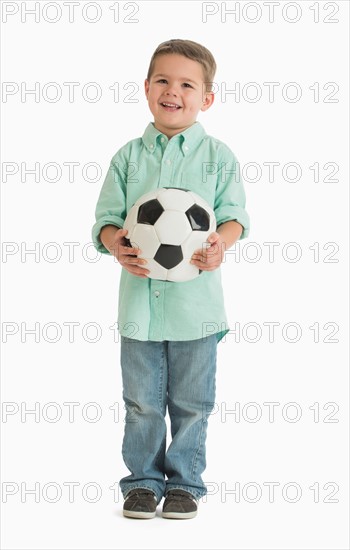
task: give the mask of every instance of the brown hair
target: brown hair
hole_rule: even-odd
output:
[[[171,40],[161,43],[156,49],[152,56],[147,75],[147,80],[150,80],[154,69],[155,61],[156,57],[160,55],[171,54],[179,54],[198,62],[203,66],[203,79],[206,84],[206,91],[212,91],[212,85],[216,70],[216,63],[214,57],[208,49],[201,45],[190,40],[172,39]]]

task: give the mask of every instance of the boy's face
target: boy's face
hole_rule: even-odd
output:
[[[149,106],[154,118],[154,124],[157,129],[166,135],[169,139],[192,125],[196,120],[199,111],[205,111],[212,105],[214,98],[213,92],[206,92],[206,86],[204,82],[202,64],[178,54],[166,54],[156,57],[153,73],[149,81],[145,79],[145,91]]]

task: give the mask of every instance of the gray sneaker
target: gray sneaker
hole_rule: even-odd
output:
[[[142,488],[137,488],[130,491],[126,496],[123,507],[123,515],[127,517],[133,518],[144,519],[149,519],[154,518],[156,514],[157,500],[155,494],[150,490]]]
[[[169,519],[187,519],[194,518],[197,514],[197,503],[194,496],[186,491],[179,489],[172,489],[167,492],[162,512],[162,517]]]

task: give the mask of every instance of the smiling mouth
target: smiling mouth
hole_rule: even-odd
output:
[[[173,110],[177,110],[181,108],[180,106],[174,103],[166,102],[162,102],[160,103],[164,108]]]

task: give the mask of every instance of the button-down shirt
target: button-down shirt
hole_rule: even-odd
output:
[[[133,139],[120,148],[113,157],[99,196],[96,208],[96,221],[92,230],[92,238],[95,246],[100,253],[110,254],[99,238],[101,228],[106,225],[123,226],[127,213],[139,197],[148,192],[163,187],[176,187],[190,189],[202,197],[214,210],[217,226],[231,220],[237,221],[244,227],[240,239],[247,237],[249,232],[249,217],[245,209],[245,194],[236,157],[227,145],[206,133],[202,125],[198,122],[170,139],[154,127],[154,123],[150,122],[141,138]],[[204,271],[196,278],[186,282],[173,282],[137,277],[123,268],[120,277],[118,312],[118,328],[121,335],[140,340],[192,340],[215,334],[218,342],[229,330],[226,316],[221,278],[221,267],[212,271]]]

